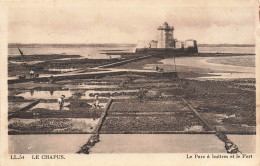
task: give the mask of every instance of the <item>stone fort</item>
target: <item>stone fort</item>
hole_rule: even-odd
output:
[[[197,41],[191,39],[183,41],[178,41],[178,40],[174,38],[174,28],[173,26],[169,26],[167,22],[166,22],[161,26],[160,26],[157,28],[158,32],[157,36],[157,40],[145,41],[138,41],[138,43],[136,49],[137,52],[142,51],[147,51],[151,50],[156,51],[156,50],[160,51],[167,50],[167,51],[180,52],[184,51],[187,52],[198,52],[197,45]]]

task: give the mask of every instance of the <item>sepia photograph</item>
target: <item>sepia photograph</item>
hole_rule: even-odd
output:
[[[6,110],[2,109],[1,113],[6,111],[6,123],[8,152],[12,159],[20,159],[27,154],[42,154],[41,159],[63,159],[63,154],[70,154],[92,156],[89,154],[185,154],[193,153],[204,154],[212,154],[210,158],[225,158],[225,154],[233,154],[243,156],[240,158],[251,158],[256,152],[256,41],[256,28],[259,21],[257,2],[240,0],[239,4],[234,1],[177,1],[79,1],[64,3],[57,1],[22,2],[14,1],[6,5],[7,42],[6,46],[7,76]]]

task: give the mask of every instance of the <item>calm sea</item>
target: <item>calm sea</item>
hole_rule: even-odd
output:
[[[248,54],[255,54],[255,47],[198,47],[198,51],[202,53],[231,53]]]
[[[19,47],[23,52],[26,55],[46,55],[55,54],[76,55],[80,55],[86,58],[97,59],[106,59],[112,57],[121,57],[118,55],[106,55],[106,53],[120,53],[124,52],[130,53],[134,53],[136,45],[130,44],[91,44],[89,45],[20,45]],[[16,45],[13,45],[8,47],[8,56],[19,56],[20,54]]]
[[[107,55],[104,53],[120,53],[125,52],[130,53],[134,53],[136,45],[134,44],[101,44],[79,45],[39,45],[35,44],[37,45],[20,45],[19,47],[23,52],[26,55],[36,55],[34,54],[41,55],[55,54],[76,55],[80,55],[87,58],[99,59],[103,59],[110,58],[110,56],[113,58],[119,56],[117,55]],[[199,47],[198,50],[202,53],[225,53],[254,54],[255,52],[255,47]],[[8,56],[16,56],[20,55],[16,45],[11,45],[8,49]]]

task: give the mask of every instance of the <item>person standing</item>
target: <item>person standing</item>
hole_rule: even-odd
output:
[[[59,99],[58,97],[59,109],[60,110],[62,110],[64,103],[65,95],[62,95]]]
[[[159,67],[157,65],[155,68],[156,71],[159,71]]]
[[[34,77],[35,72],[32,70],[28,73],[30,77]]]
[[[95,95],[94,102],[94,107],[97,108],[101,108],[99,104],[98,95]]]

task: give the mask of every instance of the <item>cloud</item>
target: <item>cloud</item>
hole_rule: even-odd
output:
[[[31,6],[26,5],[10,7],[8,20],[9,32],[9,42],[36,43],[110,43],[135,43],[139,40],[147,40],[156,39],[157,27],[166,21],[175,27],[175,36],[183,40],[191,38],[195,39],[203,43],[254,43],[254,9],[251,4],[245,3],[238,4],[229,0],[225,3],[213,2],[208,4],[199,1],[195,4],[176,0],[177,3],[169,2],[165,1],[164,3],[155,1],[136,1],[132,2],[126,1],[103,1],[97,5],[95,2],[91,1],[87,3],[71,3],[75,6],[43,5],[39,4]]]

